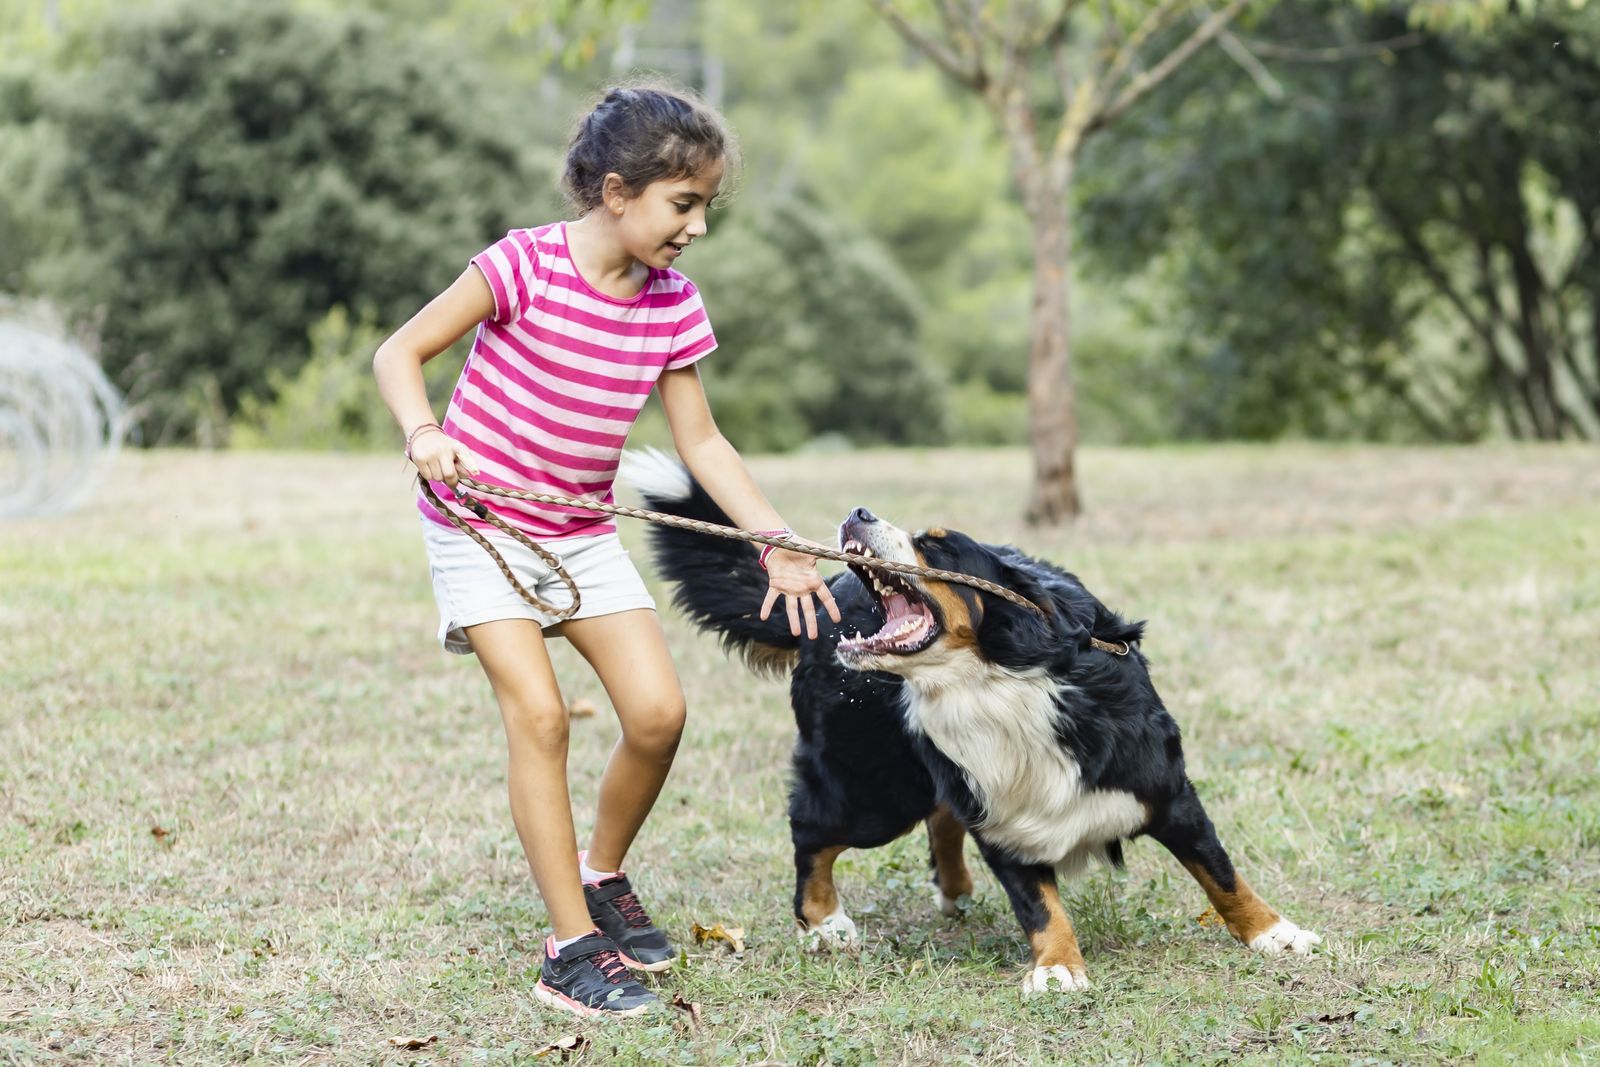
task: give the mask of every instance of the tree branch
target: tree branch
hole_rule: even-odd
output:
[[[876,8],[902,38],[920,51],[953,78],[981,94],[987,87],[987,79],[976,57],[960,57],[945,45],[912,23],[891,0],[872,0]]]
[[[1282,85],[1250,50],[1231,32],[1223,31],[1218,38],[1218,42],[1223,51],[1239,65],[1255,82],[1266,97],[1274,102],[1281,102],[1286,94]]]
[[[1296,62],[1319,63],[1334,63],[1380,55],[1417,46],[1429,40],[1432,35],[1425,32],[1414,32],[1390,38],[1350,45],[1315,48],[1300,48],[1240,37],[1240,43],[1258,57]]]
[[[1111,103],[1100,110],[1090,121],[1085,130],[1085,134],[1110,125],[1116,121],[1140,100],[1164,81],[1196,52],[1220,34],[1234,17],[1247,6],[1250,0],[1231,0],[1223,9],[1210,15],[1180,44],[1158,63],[1132,80]]]
[[[1098,92],[1106,96],[1136,58],[1139,50],[1147,40],[1165,26],[1189,0],[1163,0],[1163,3],[1141,21],[1116,49],[1104,71],[1097,76]],[[1108,21],[1108,30],[1116,25],[1113,21]]]

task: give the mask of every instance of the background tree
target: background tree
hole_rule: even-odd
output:
[[[874,0],[876,7],[909,43],[984,101],[1003,134],[1010,153],[1013,178],[1033,227],[1034,285],[1028,365],[1028,411],[1035,474],[1026,516],[1039,524],[1073,519],[1081,507],[1074,464],[1078,433],[1073,381],[1068,288],[1073,239],[1070,199],[1081,153],[1090,135],[1112,125],[1222,31],[1250,0],[1228,0],[1214,9],[1193,0],[1124,0],[1093,5],[1084,0],[929,0],[930,12],[913,12],[906,0]]]
[[[749,208],[721,234],[718,253],[693,269],[719,336],[719,352],[705,362],[706,385],[720,424],[741,449],[787,449],[824,434],[842,434],[848,443],[922,444],[948,441],[943,381],[935,366],[922,358],[922,309],[913,285],[877,240],[834,219],[805,198],[794,196],[766,206]]]
[[[1138,118],[1103,145],[1085,206],[1087,243],[1101,264],[1131,273],[1155,267],[1174,297],[1166,311],[1187,324],[1178,358],[1190,387],[1186,425],[1191,432],[1269,437],[1288,431],[1456,439],[1480,437],[1490,412],[1512,437],[1600,437],[1600,141],[1600,12],[1563,6],[1497,24],[1489,34],[1457,20],[1435,35],[1411,32],[1407,9],[1394,3],[1367,14],[1333,2],[1282,6],[1243,47],[1254,49],[1276,92],[1210,58],[1172,81]]]
[[[337,304],[384,322],[398,323],[447,282],[490,235],[557,209],[548,160],[528,157],[527,137],[506,94],[473,75],[474,66],[435,41],[424,44],[368,13],[307,13],[280,2],[207,1],[116,13],[85,42],[84,60],[51,74],[35,69],[0,93],[0,136],[19,147],[3,164],[20,189],[42,195],[39,205],[11,201],[11,218],[49,213],[50,228],[13,224],[25,273],[20,289],[43,293],[98,334],[102,364],[141,412],[149,435],[182,436],[194,408],[183,399],[202,387],[226,411],[273,366],[291,373],[307,356],[307,329]]]

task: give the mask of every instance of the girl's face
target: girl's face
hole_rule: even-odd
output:
[[[608,197],[605,207],[614,215],[623,245],[634,258],[650,267],[661,269],[670,268],[687,245],[707,232],[706,215],[710,201],[716,194],[724,173],[724,164],[720,160],[696,176],[652,182],[636,196],[630,198],[621,190]]]

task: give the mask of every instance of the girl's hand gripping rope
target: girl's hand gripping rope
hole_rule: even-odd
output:
[[[801,615],[803,611],[805,622],[804,635],[810,640],[818,636],[816,611],[813,596],[822,603],[832,621],[836,623],[841,621],[839,610],[830,591],[816,567],[817,557],[772,547],[770,552],[763,550],[763,565],[769,574],[769,587],[759,615],[762,620],[768,619],[779,596],[785,597],[791,633],[798,637],[801,633]],[[810,540],[798,537],[787,531],[762,531],[774,535],[786,533],[790,540],[820,548],[826,547]]]
[[[468,451],[459,443],[447,435],[437,423],[423,423],[412,430],[407,439],[406,454],[421,476],[430,481],[443,481],[453,489],[462,474],[476,476],[479,472]]]

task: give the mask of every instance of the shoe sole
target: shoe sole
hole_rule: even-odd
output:
[[[533,991],[537,999],[548,1006],[582,1017],[623,1017],[639,1015],[650,1010],[654,1006],[648,1003],[625,1009],[604,1009],[591,1007],[583,1004],[550,987],[546,986],[541,979],[535,986]]]
[[[636,960],[619,950],[618,954],[623,963],[631,970],[653,973],[659,973],[670,969],[675,965],[676,956],[653,963],[646,963]]]

